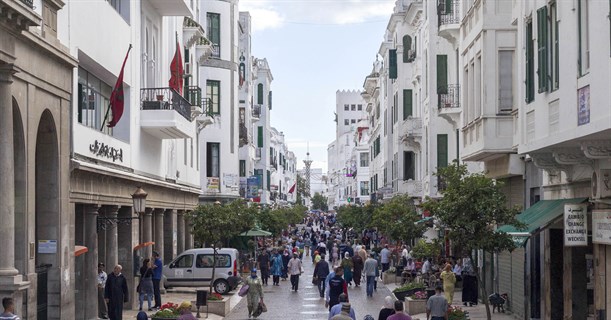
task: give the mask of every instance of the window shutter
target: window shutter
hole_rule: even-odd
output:
[[[272,91],[269,91],[268,96],[268,100],[269,110],[272,110]]]
[[[403,120],[406,120],[408,117],[413,115],[412,100],[412,90],[410,89],[404,89],[403,92]]]
[[[405,35],[403,38],[403,62],[406,63],[410,62],[409,59],[409,52],[411,49],[412,39],[409,35]]]
[[[437,55],[437,94],[448,94],[448,76],[447,59],[447,55]]]
[[[548,91],[548,37],[547,6],[545,6],[537,10],[537,23],[538,35],[537,39],[538,47],[538,80],[539,84],[538,91],[540,92],[544,92]]]
[[[263,138],[264,140],[263,133],[263,126],[258,126],[258,146],[259,148],[263,148],[263,143],[264,145]]]
[[[263,103],[263,84],[259,83],[257,87],[257,104],[262,105]]]
[[[453,0],[445,0],[445,14],[449,14],[453,12]]]
[[[532,21],[529,21],[525,29],[526,51],[525,49],[526,59],[526,80],[525,78],[526,92],[525,99],[527,103],[528,103],[534,100],[534,43],[532,37],[533,28],[532,25]]]
[[[415,179],[415,156],[414,152],[409,151],[411,152],[404,152],[404,180]]]
[[[390,50],[389,51],[389,78],[392,79],[397,79],[397,56],[396,49],[392,49]]]
[[[437,137],[437,168],[441,168],[449,166],[448,165],[448,135],[446,134],[438,134]]]

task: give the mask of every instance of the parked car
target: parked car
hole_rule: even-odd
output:
[[[165,288],[180,287],[202,287],[209,286],[212,281],[215,292],[221,294],[225,294],[235,289],[241,281],[238,271],[239,261],[239,253],[237,249],[229,248],[222,248],[217,250],[215,274],[213,279],[212,273],[214,262],[213,248],[197,248],[184,251],[171,262],[163,268],[164,284]]]

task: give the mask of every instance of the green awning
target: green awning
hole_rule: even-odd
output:
[[[434,218],[432,217],[426,217],[420,220],[415,222],[414,224],[418,224],[426,222]]]
[[[518,221],[522,222],[527,225],[525,230],[519,230],[512,226],[508,225],[501,226],[496,230],[503,232],[505,232],[516,237],[526,237],[533,234],[535,231],[546,228],[563,215],[565,204],[575,204],[582,203],[589,198],[571,198],[573,199],[541,200],[517,216]]]

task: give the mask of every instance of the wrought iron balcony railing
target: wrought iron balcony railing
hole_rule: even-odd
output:
[[[27,6],[31,8],[34,8],[33,0],[21,0],[21,2],[25,4]]]
[[[200,87],[198,86],[190,86],[186,88],[185,92],[185,96],[192,106],[196,106],[201,107],[202,102],[202,98],[201,97],[202,91]]]
[[[214,116],[213,105],[212,100],[209,98],[202,98],[201,101],[202,113],[206,115],[207,116],[212,117]]]
[[[171,88],[168,87],[164,88],[145,88],[141,89],[141,110],[174,110],[186,119],[191,121],[191,103],[176,91]]]
[[[454,84],[456,85],[450,85],[439,87],[437,91],[438,93],[438,109],[451,108],[460,108],[460,85]]]
[[[218,44],[214,44],[213,42],[212,47],[212,51],[211,56],[216,58],[220,58],[220,48]]]
[[[439,0],[438,7],[437,6],[438,14],[438,26],[453,24],[460,24],[460,1],[454,0]]]

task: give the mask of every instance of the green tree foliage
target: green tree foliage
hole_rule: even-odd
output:
[[[372,225],[376,226],[384,234],[395,240],[400,241],[409,242],[414,239],[422,236],[426,228],[425,224],[414,224],[422,218],[417,212],[413,200],[406,195],[394,196],[388,203],[387,203],[375,209],[373,214]]]
[[[506,250],[513,250],[515,246],[510,235],[494,231],[498,225],[512,225],[518,228],[525,227],[516,218],[519,209],[508,207],[506,197],[501,188],[501,183],[489,178],[482,174],[470,174],[465,165],[453,165],[446,168],[438,168],[438,176],[446,183],[446,188],[442,192],[443,197],[439,199],[429,199],[422,205],[437,219],[439,224],[448,231],[448,236],[455,246],[462,249],[464,253],[469,254],[475,250],[480,249],[486,252],[500,252]],[[484,284],[476,273],[478,278],[486,306],[488,319],[491,319],[490,309]]]
[[[424,239],[420,239],[412,249],[412,256],[417,259],[422,258],[431,258],[439,256],[441,249],[441,244],[436,241],[431,243],[427,243]]]
[[[302,175],[298,174],[297,173],[297,178],[296,185],[297,183],[296,192],[296,202],[299,206],[304,204],[304,199],[310,197],[309,188],[307,188],[307,183]]]
[[[337,220],[339,224],[346,228],[353,228],[355,231],[360,233],[363,230],[370,227],[371,225],[373,213],[376,207],[377,206],[371,205],[366,205],[364,206],[342,206],[338,208],[337,215]]]
[[[261,229],[271,232],[275,236],[279,235],[283,229],[286,229],[288,225],[293,225],[299,223],[301,223],[305,215],[307,208],[303,206],[298,205],[291,208],[279,208],[275,209],[267,208],[262,208],[257,214],[257,221]]]
[[[327,197],[324,196],[317,192],[316,192],[312,198],[311,199],[312,205],[312,209],[317,210],[328,211]]]

